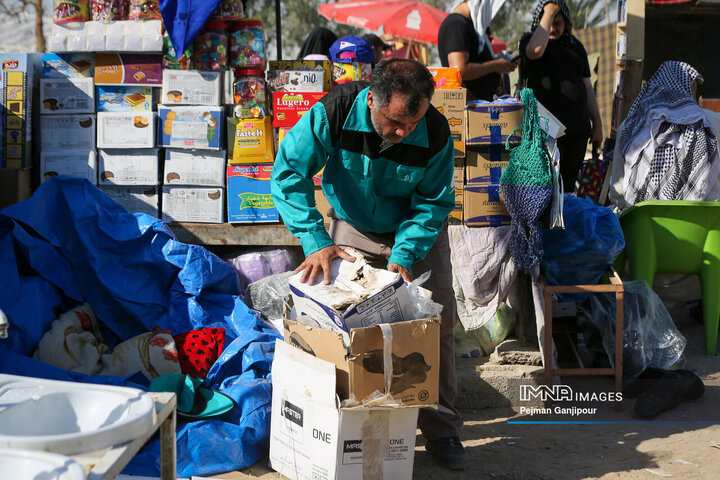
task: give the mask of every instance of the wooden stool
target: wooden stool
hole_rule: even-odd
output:
[[[615,379],[615,391],[618,395],[622,390],[623,340],[623,322],[624,314],[623,310],[624,284],[615,270],[608,271],[610,284],[549,286],[541,279],[544,296],[544,373],[545,383],[548,388],[552,388],[553,375],[567,376],[614,375]],[[604,293],[606,292],[615,293],[616,301],[615,338],[615,355],[614,368],[585,368],[576,350],[575,352],[580,368],[553,368],[552,357],[552,295],[556,293]],[[615,410],[619,412],[622,408],[622,399],[615,401]],[[548,407],[551,402],[545,402]]]

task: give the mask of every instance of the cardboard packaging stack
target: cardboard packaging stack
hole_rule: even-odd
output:
[[[508,99],[491,102],[474,102],[467,105],[465,110],[467,126],[466,141],[467,146],[466,155],[465,184],[463,188],[463,221],[466,226],[477,227],[506,225],[510,223],[510,217],[500,195],[499,184],[502,171],[509,161],[509,151],[505,150],[506,139],[512,145],[519,143],[521,132],[517,131],[513,134],[515,128],[522,125],[523,115],[523,104],[517,99]]]
[[[323,472],[322,478],[347,479],[378,478],[412,478],[416,422],[419,407],[435,408],[438,401],[439,317],[413,319],[413,293],[398,274],[371,268],[355,251],[348,251],[357,258],[353,263],[339,260],[333,261],[331,285],[299,283],[299,273],[289,279],[294,309],[284,320],[284,342],[277,341],[273,364],[273,389],[270,452],[271,468],[292,479],[313,478],[313,472]],[[358,280],[358,272],[365,280]]]

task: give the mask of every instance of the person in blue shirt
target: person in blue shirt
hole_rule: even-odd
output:
[[[419,426],[427,442],[426,448],[442,466],[461,470],[468,464],[468,456],[458,438],[462,420],[453,405],[456,395],[453,328],[458,317],[452,288],[449,244],[446,225],[447,216],[454,207],[453,158],[454,147],[447,120],[430,103],[434,90],[434,82],[427,68],[414,60],[392,59],[376,64],[369,83],[351,82],[336,87],[311,108],[285,136],[277,153],[271,179],[271,189],[274,202],[288,228],[301,242],[306,258],[295,272],[303,271],[300,281],[313,283],[320,279],[329,284],[331,260],[339,257],[351,262],[356,259],[340,248],[345,245],[359,250],[371,265],[400,273],[406,281],[431,270],[431,277],[423,286],[433,292],[433,299],[443,305],[440,346],[440,403],[444,411],[420,410]],[[322,189],[331,208],[327,215],[331,218],[329,233],[325,228],[322,216],[315,206],[313,176],[323,169]]]

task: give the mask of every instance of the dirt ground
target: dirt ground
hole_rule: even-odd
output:
[[[461,438],[470,455],[471,465],[465,472],[453,472],[437,466],[426,452],[422,438],[418,433],[415,455],[413,480],[441,479],[572,480],[597,479],[626,479],[630,480],[674,478],[720,480],[720,356],[707,357],[704,353],[704,329],[686,310],[671,310],[675,323],[688,340],[683,366],[694,371],[703,378],[706,388],[704,396],[698,401],[681,403],[677,408],[665,412],[652,421],[639,420],[633,416],[634,399],[625,399],[622,411],[616,412],[611,404],[600,405],[597,413],[591,417],[574,417],[604,423],[586,424],[522,424],[510,423],[537,419],[510,409],[489,409],[462,411],[466,423]],[[279,480],[284,478],[270,469],[265,460],[253,467],[212,477],[217,479],[238,480],[256,479]],[[612,379],[596,377],[567,377],[562,381],[576,388],[587,388],[597,391],[612,391]],[[570,417],[541,416],[542,420],[565,420]]]

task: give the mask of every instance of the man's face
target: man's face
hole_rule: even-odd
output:
[[[565,19],[562,13],[558,12],[555,16],[550,29],[549,38],[555,40],[560,38],[564,32],[565,28]]]
[[[373,100],[373,95],[371,90],[367,97],[368,107],[370,108],[372,124],[377,134],[386,141],[392,143],[399,143],[406,137],[412,133],[420,121],[424,116],[429,106],[429,99],[423,99],[415,116],[411,116],[407,113],[406,104],[407,95],[401,94],[393,94],[385,106],[379,107]]]

